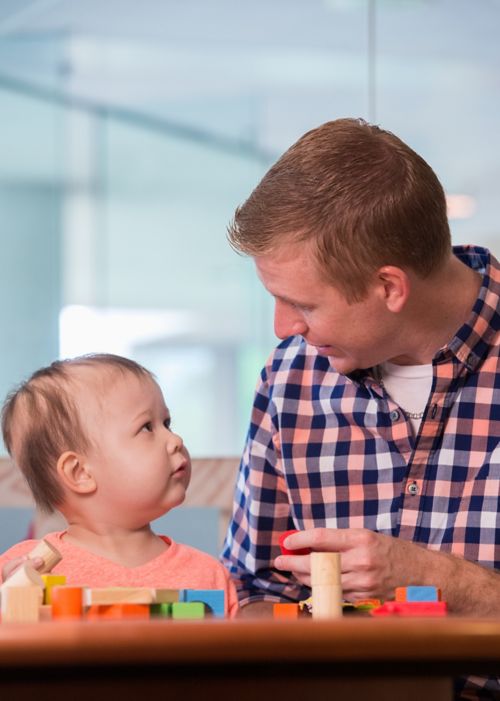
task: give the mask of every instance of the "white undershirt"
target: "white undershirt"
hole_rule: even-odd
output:
[[[419,365],[400,365],[389,362],[384,362],[379,366],[384,387],[389,395],[404,412],[418,415],[423,413],[428,401],[433,379],[433,364]],[[417,436],[421,421],[421,417],[409,417],[415,434]]]

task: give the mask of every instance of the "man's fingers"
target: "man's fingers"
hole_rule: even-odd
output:
[[[274,564],[276,568],[285,571],[293,572],[295,574],[310,575],[310,555],[304,555],[297,556],[289,555],[281,555],[275,559]]]
[[[363,539],[368,539],[374,534],[364,529],[342,529],[316,528],[297,532],[288,536],[284,542],[286,548],[292,550],[302,548],[309,548],[314,551],[322,551],[341,552],[357,546],[363,543]]]

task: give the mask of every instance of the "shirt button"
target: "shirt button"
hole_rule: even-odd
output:
[[[390,418],[392,422],[395,422],[399,420],[400,416],[400,412],[397,410],[392,410],[390,413]]]
[[[410,494],[414,496],[418,494],[419,490],[417,483],[413,482],[411,483],[409,483],[407,489],[409,493]]]

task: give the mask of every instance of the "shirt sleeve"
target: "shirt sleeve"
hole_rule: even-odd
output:
[[[264,368],[257,388],[252,411],[250,426],[237,480],[232,515],[224,545],[222,560],[235,580],[241,606],[257,600],[280,601],[285,600],[298,601],[310,597],[310,590],[302,585],[289,573],[281,572],[273,567],[274,560],[280,553],[278,540],[281,533],[294,528],[286,483],[282,470],[278,416],[270,394],[271,386]]]

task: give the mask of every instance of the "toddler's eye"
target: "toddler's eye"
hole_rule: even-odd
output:
[[[147,422],[142,426],[141,431],[152,432],[153,428],[152,422],[150,421],[148,422]]]
[[[163,423],[164,427],[169,430],[170,430],[171,426],[171,419],[170,417],[166,419],[165,419]]]

